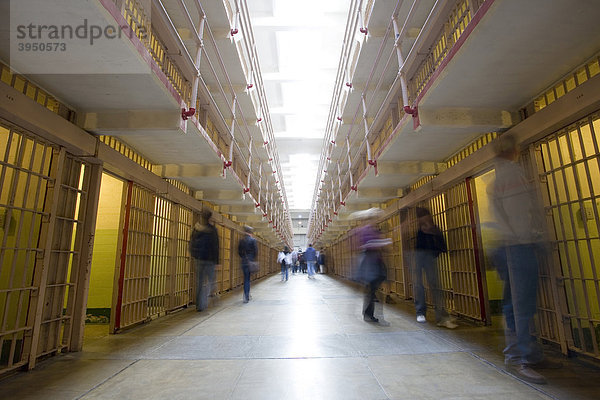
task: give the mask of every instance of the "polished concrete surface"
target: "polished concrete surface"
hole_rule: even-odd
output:
[[[361,314],[362,294],[355,285],[322,274],[311,280],[299,273],[283,283],[278,274],[253,284],[251,302],[243,304],[240,290],[219,298],[218,303],[202,313],[187,309],[116,335],[108,335],[106,326],[88,325],[83,353],[63,354],[41,362],[33,371],[17,374],[0,381],[0,398],[25,399],[342,399],[591,399],[600,397],[600,370],[584,360],[563,358],[550,348],[547,352],[551,359],[563,361],[563,369],[543,372],[550,382],[546,385],[533,385],[515,378],[503,370],[501,329],[474,326],[464,322],[454,331],[436,327],[434,323],[420,324],[415,321],[411,304],[407,302],[384,306],[383,313],[389,326],[364,322]]]

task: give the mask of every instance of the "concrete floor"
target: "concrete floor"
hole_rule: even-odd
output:
[[[42,362],[32,371],[15,375],[0,382],[0,398],[21,399],[278,399],[580,399],[600,398],[600,370],[577,359],[565,359],[551,350],[547,352],[554,359],[561,359],[565,365],[562,369],[544,373],[550,383],[546,385],[532,385],[514,378],[503,370],[501,330],[487,327],[477,327],[463,323],[454,331],[436,327],[433,323],[416,324],[410,303],[385,305],[383,311],[389,326],[363,322],[361,314],[362,295],[354,285],[320,274],[313,281],[301,274],[281,283],[279,276],[273,276],[253,284],[251,303],[243,304],[239,290],[220,299],[218,304],[201,313],[187,309],[117,335],[108,335],[106,326],[87,326],[84,352],[59,355]]]

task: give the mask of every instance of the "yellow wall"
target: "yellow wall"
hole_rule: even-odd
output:
[[[482,246],[484,250],[484,261],[488,295],[489,300],[502,300],[503,283],[500,279],[494,267],[489,260],[489,252],[492,248],[492,238],[489,230],[485,227],[493,221],[493,216],[490,209],[488,192],[495,178],[495,173],[493,170],[474,178],[475,189],[477,200],[477,209],[481,228]]]
[[[113,284],[117,246],[119,222],[122,198],[123,182],[107,174],[103,174],[102,179],[95,234],[88,301],[87,308],[110,308],[112,301]]]

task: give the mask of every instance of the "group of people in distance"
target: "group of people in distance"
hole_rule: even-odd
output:
[[[317,252],[310,243],[305,251],[306,252],[296,251],[290,251],[289,247],[285,246],[283,250],[278,253],[277,262],[281,267],[281,281],[288,281],[289,277],[289,271],[291,268],[293,274],[301,272],[304,273],[308,273],[308,279],[314,279],[314,276],[319,270],[322,274],[324,271],[324,262],[325,257],[323,252]]]
[[[494,223],[487,227],[491,232],[489,236],[494,238],[493,245],[484,250],[504,283],[503,296],[503,312],[505,319],[505,362],[507,370],[522,379],[537,384],[545,383],[546,379],[537,370],[545,368],[559,368],[560,364],[546,359],[532,329],[536,307],[539,264],[547,249],[542,212],[543,208],[538,204],[536,192],[519,161],[519,152],[516,139],[505,134],[496,140],[495,180],[488,193],[490,208],[494,216]],[[443,306],[443,294],[438,274],[437,258],[448,250],[443,233],[435,223],[430,211],[418,206],[415,211],[418,224],[414,252],[414,302],[417,323],[425,323],[427,309],[424,278],[430,291],[437,325],[451,330],[458,326]],[[376,207],[355,213],[351,216],[361,222],[354,232],[358,239],[360,254],[358,258],[356,279],[364,284],[365,290],[362,312],[364,321],[375,323],[383,323],[375,313],[378,289],[387,278],[387,269],[383,261],[383,249],[392,243],[390,239],[386,239],[377,228],[377,223],[384,212]],[[201,221],[195,225],[190,242],[190,251],[195,263],[197,284],[196,307],[199,312],[207,307],[208,297],[214,290],[214,270],[219,261],[219,246],[217,232],[211,220],[211,211],[203,211]],[[309,278],[314,279],[317,252],[310,244],[300,258],[298,252],[291,252],[287,247],[279,253],[277,261],[281,266],[282,282],[289,279],[288,271],[292,266],[292,273],[297,273],[304,257]],[[239,242],[238,251],[244,276],[244,303],[250,301],[250,277],[257,255],[257,246],[250,227],[246,227],[246,236]]]

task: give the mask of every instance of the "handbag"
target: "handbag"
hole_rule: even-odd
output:
[[[254,261],[249,261],[248,264],[248,266],[250,273],[257,273],[259,270],[259,266],[258,262]]]

